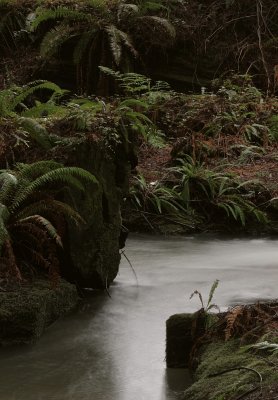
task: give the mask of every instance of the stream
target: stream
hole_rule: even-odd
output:
[[[200,236],[167,238],[142,235],[130,235],[125,251],[136,272],[138,283],[126,259],[122,257],[120,272],[115,282],[109,290],[111,299],[105,292],[89,291],[83,304],[78,311],[58,321],[49,328],[37,344],[33,346],[0,349],[0,400],[176,400],[189,383],[187,370],[166,369],[165,360],[165,322],[168,317],[175,313],[196,311],[200,306],[198,298],[189,299],[191,293],[197,288],[206,300],[212,283],[216,279],[221,280],[212,300],[222,308],[242,302],[253,302],[259,299],[278,298],[278,240],[264,239],[218,239],[212,236]]]

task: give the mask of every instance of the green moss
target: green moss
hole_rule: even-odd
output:
[[[0,292],[0,345],[27,343],[35,342],[41,335],[47,326],[53,322],[58,318],[68,312],[76,306],[78,302],[78,295],[75,286],[62,280],[54,289],[48,281],[37,280],[31,284],[18,288],[14,291]]]
[[[263,359],[253,352],[243,352],[238,340],[232,340],[227,342],[220,342],[212,343],[206,347],[201,356],[200,364],[196,371],[195,376],[196,382],[184,393],[184,399],[189,400],[228,400],[245,392],[258,385],[258,378],[254,372],[235,368],[243,367],[253,368],[261,374],[263,379],[263,385],[268,385],[278,380],[278,371],[270,363],[278,360],[278,355],[265,355],[268,359]],[[234,368],[235,370],[218,376],[210,377],[210,375],[219,373],[222,371]]]

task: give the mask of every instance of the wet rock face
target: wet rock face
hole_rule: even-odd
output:
[[[168,368],[188,368],[190,361],[190,353],[192,349],[193,343],[192,333],[193,314],[187,314],[177,314],[173,315],[167,320],[166,325],[166,362]]]
[[[99,184],[92,184],[87,187],[86,194],[75,192],[70,200],[87,223],[78,227],[70,222],[67,244],[69,256],[64,268],[66,277],[81,287],[92,288],[107,288],[117,275],[120,261],[120,247],[122,247],[121,220],[120,206],[128,188],[129,164],[128,156],[120,148],[121,154],[116,150],[112,153],[108,153],[103,143],[98,142],[80,144],[69,157],[71,164],[81,167],[91,172],[98,180]]]

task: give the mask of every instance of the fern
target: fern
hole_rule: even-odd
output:
[[[107,32],[109,37],[110,45],[112,52],[114,60],[118,67],[121,61],[123,49],[122,46],[123,45],[132,53],[134,57],[138,57],[138,54],[132,43],[131,39],[128,34],[120,30],[115,26],[113,25],[109,25],[106,29]]]
[[[37,9],[35,19],[31,22],[30,27],[30,31],[33,32],[38,28],[40,24],[44,23],[50,20],[59,20],[64,19],[76,21],[85,20],[89,21],[90,20],[90,16],[86,13],[71,9],[66,7],[60,6],[55,9]]]
[[[62,239],[55,225],[55,221],[59,221],[62,215],[78,224],[85,222],[79,214],[67,204],[53,198],[57,189],[57,183],[84,190],[84,182],[97,184],[96,178],[87,171],[76,167],[64,167],[53,161],[41,161],[30,165],[18,164],[15,171],[0,171],[0,256],[2,264],[7,266],[7,279],[22,279],[19,265],[24,266],[36,265],[46,268],[53,279],[58,277],[58,261],[55,255],[55,245],[62,246]],[[49,185],[54,186],[51,195],[45,193],[46,185],[49,194]],[[20,262],[18,265],[17,256]]]
[[[73,220],[76,224],[85,223],[84,219],[71,207],[69,205],[57,200],[51,199],[43,200],[32,204],[25,207],[16,214],[17,218],[21,220],[28,217],[32,216],[34,214],[44,215],[47,214],[54,214],[52,213],[63,215]]]
[[[147,12],[157,12],[161,10],[167,10],[168,12],[168,8],[162,4],[161,0],[156,0],[158,1],[145,1],[141,2],[140,7],[140,11],[143,15],[144,14]]]
[[[112,77],[119,82],[119,86],[123,89],[125,93],[130,94],[148,93],[151,89],[151,79],[143,75],[135,73],[121,73],[118,71],[114,71],[111,69],[103,66],[99,66],[99,69],[104,73]]]
[[[50,237],[54,239],[57,244],[61,247],[63,247],[62,243],[61,238],[58,234],[55,228],[50,221],[40,215],[36,215],[37,214],[21,219],[19,219],[18,222],[19,224],[27,222],[32,222],[39,225],[43,225],[42,226],[48,233]]]
[[[83,180],[92,183],[98,183],[97,179],[91,174],[87,171],[81,168],[75,167],[62,167],[46,173],[41,176],[33,181],[25,187],[20,190],[15,197],[12,205],[10,208],[13,212],[35,191],[39,190],[46,185],[48,185],[59,182],[70,186],[75,184],[76,181],[71,178],[78,178],[78,180]]]
[[[265,350],[274,353],[278,353],[278,344],[276,343],[271,343],[267,341],[263,341],[265,342],[261,342],[247,346],[244,346],[245,349]]]
[[[93,29],[88,32],[87,31],[81,34],[81,36],[77,44],[74,48],[73,55],[73,61],[75,65],[79,65],[81,62],[84,55],[90,44],[96,35],[97,33],[97,29]]]
[[[12,112],[20,103],[23,103],[26,98],[31,95],[36,91],[43,90],[48,90],[52,91],[56,93],[63,94],[64,92],[59,86],[52,82],[51,82],[44,80],[37,80],[39,81],[34,81],[20,88],[20,93],[14,97],[13,101],[11,103],[11,108]]]
[[[55,55],[63,44],[67,41],[72,37],[74,36],[74,28],[70,27],[66,24],[61,24],[47,32],[42,41],[40,47],[40,55],[45,59],[49,59]]]
[[[9,214],[8,210],[6,206],[0,202],[0,254],[1,256],[3,246],[6,241],[10,239],[10,237],[6,226],[6,222],[9,216]]]
[[[152,43],[164,47],[168,45],[169,46],[173,45],[174,41],[176,37],[176,32],[175,28],[168,19],[167,19],[157,16],[147,15],[149,16],[146,16],[138,17],[138,20],[143,22],[147,24],[148,26],[153,27],[152,29],[154,33],[156,33],[153,38],[149,38],[154,42]]]
[[[40,147],[46,150],[50,149],[52,146],[52,144],[50,140],[49,135],[47,131],[39,122],[32,118],[20,117],[22,118],[18,118],[18,125],[22,128],[24,132],[26,132],[31,139],[38,143]]]
[[[15,175],[9,172],[3,172],[0,176],[1,191],[0,192],[0,204],[6,202],[13,191],[16,187],[18,183],[18,181]]]
[[[198,296],[201,303],[202,308],[206,314],[207,312],[214,308],[220,311],[219,307],[215,304],[212,303],[212,302],[216,288],[217,289],[219,282],[219,281],[217,278],[213,283],[211,287],[206,305],[204,303],[203,297],[201,293],[197,290],[196,290],[190,295],[190,299],[191,299],[196,295]]]
[[[41,160],[43,161],[38,161],[32,164],[18,163],[16,165],[16,169],[18,172],[19,179],[21,179],[25,181],[32,181],[38,177],[46,173],[59,168],[63,165],[55,161],[51,160]]]
[[[228,340],[232,337],[233,332],[235,329],[236,319],[237,321],[238,317],[242,316],[244,311],[244,306],[237,306],[230,310],[229,310],[225,318],[226,320],[225,337],[226,342]]]
[[[49,90],[60,95],[65,93],[59,86],[54,83],[48,81],[42,80],[37,80],[39,81],[34,81],[24,86],[20,87],[12,87],[8,89],[0,91],[0,116],[4,117],[9,116],[15,116],[15,111],[18,106],[23,104],[26,99],[37,91],[44,90]]]

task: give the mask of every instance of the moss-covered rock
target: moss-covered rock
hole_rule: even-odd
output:
[[[122,226],[120,207],[124,196],[128,189],[129,165],[128,155],[123,152],[119,155],[117,149],[113,152],[108,152],[104,142],[97,141],[89,143],[80,143],[71,154],[67,155],[70,164],[80,166],[95,175],[99,183],[98,185],[92,184],[87,187],[86,195],[76,192],[72,193],[70,200],[87,223],[78,227],[73,224],[70,225],[68,239],[69,265],[65,267],[72,269],[74,280],[80,287],[101,288],[107,288],[117,275],[120,261],[119,244]]]
[[[79,299],[75,286],[65,281],[61,280],[56,287],[52,287],[50,282],[42,280],[37,280],[32,283],[24,285],[8,291],[0,291],[0,345],[30,343],[35,342],[41,335],[47,326],[48,326],[58,318],[76,307]]]
[[[231,340],[227,342],[217,342],[209,344],[203,351],[200,363],[195,374],[195,383],[184,392],[184,399],[189,400],[224,400],[233,399],[253,389],[260,388],[260,382],[258,372],[262,377],[262,386],[266,387],[278,381],[278,372],[274,365],[278,358],[278,354],[265,355],[265,358],[253,352],[243,352],[239,340]],[[220,374],[224,371],[228,372]]]
[[[184,392],[184,400],[234,400],[242,396],[249,399],[248,394],[257,392],[267,393],[277,386],[278,376],[278,353],[251,349],[247,346],[242,344],[240,338],[224,341],[223,335],[213,334],[205,335],[204,328],[209,316],[213,317],[214,326],[218,326],[225,313],[217,314],[208,314],[199,311],[193,314],[176,314],[170,317],[167,321],[166,359],[167,367],[193,368],[194,383]],[[267,341],[271,343],[278,343],[278,338],[276,334],[269,332],[264,334],[261,338],[257,338],[258,342]],[[272,397],[264,397],[268,400]],[[254,398],[250,395],[250,400]]]
[[[193,318],[193,314],[175,314],[168,319],[166,323],[166,362],[168,368],[184,368],[189,366],[189,358],[193,343],[192,334],[191,336]]]

